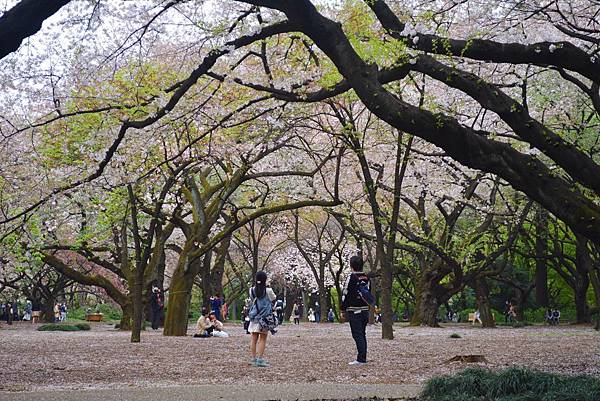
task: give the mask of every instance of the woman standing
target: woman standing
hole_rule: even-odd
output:
[[[249,313],[250,322],[248,330],[252,335],[251,339],[250,350],[252,358],[251,363],[253,366],[264,367],[270,366],[263,358],[269,329],[261,327],[259,321],[272,313],[272,303],[276,298],[276,296],[271,288],[266,286],[267,274],[263,271],[259,271],[256,275],[254,286],[250,290],[251,307]]]

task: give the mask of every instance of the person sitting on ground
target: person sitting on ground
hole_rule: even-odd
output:
[[[558,309],[554,309],[552,313],[552,320],[555,326],[559,324],[560,316],[560,312]]]
[[[210,321],[208,317],[208,312],[206,308],[202,308],[201,316],[200,316],[197,323],[196,333],[192,336],[198,338],[202,338],[211,337],[214,330],[214,328]]]
[[[546,310],[545,317],[545,322],[550,325],[553,325],[552,312],[552,310],[550,308]]]
[[[335,316],[332,308],[330,308],[328,314],[328,321],[329,323],[333,323],[335,319]]]
[[[225,338],[229,337],[229,334],[223,330],[224,326],[223,327],[223,323],[218,320],[217,321],[216,314],[212,311],[209,315],[209,323],[212,327],[213,328],[212,332],[212,336],[215,337],[220,337]]]

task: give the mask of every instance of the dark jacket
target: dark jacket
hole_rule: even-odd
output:
[[[359,291],[359,284],[366,285],[371,290],[371,285],[369,277],[364,272],[353,272],[348,277],[344,286],[342,298],[341,311],[348,311],[369,310],[369,305],[361,298]]]
[[[158,311],[163,308],[163,303],[162,296],[161,292],[152,292],[150,298],[150,305],[152,310],[154,311]]]

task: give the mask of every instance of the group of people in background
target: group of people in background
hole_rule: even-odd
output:
[[[0,320],[5,321],[10,325],[14,321],[32,321],[33,305],[32,300],[26,300],[22,315],[21,315],[18,302],[17,300],[0,303]]]
[[[221,337],[225,338],[230,337],[228,333],[224,331],[224,327],[223,323],[219,320],[214,310],[209,312],[207,308],[202,308],[201,314],[197,321],[196,332],[193,337],[201,338],[216,337]]]
[[[54,315],[54,323],[65,322],[67,321],[67,306],[65,302],[60,303],[56,302],[53,309]]]
[[[255,277],[254,284],[250,289],[242,313],[244,324],[244,330],[251,335],[250,344],[250,365],[258,367],[266,367],[270,364],[265,360],[264,356],[269,332],[276,334],[275,327],[283,322],[283,313],[285,306],[283,299],[278,298],[272,289],[267,284],[267,274],[263,271],[258,271]],[[351,333],[357,347],[357,357],[349,365],[361,365],[366,363],[367,349],[366,329],[368,321],[370,306],[364,297],[363,291],[370,291],[371,285],[369,277],[362,271],[364,262],[361,257],[355,256],[349,260],[352,271],[345,283],[340,309],[343,318],[350,323]],[[207,311],[203,309],[202,316],[198,319],[196,337],[205,337],[210,336],[229,337],[223,330],[222,323],[218,320],[214,311],[206,315]],[[302,316],[303,306],[299,299],[292,305],[291,318],[298,325]],[[317,322],[321,320],[319,303],[315,303],[315,310],[309,308],[308,313],[309,321]],[[327,321],[333,322],[336,316],[330,307],[327,316]]]
[[[210,308],[203,307],[201,310],[201,314],[197,321],[196,332],[193,336],[198,338],[217,337],[224,337],[222,338],[230,337],[228,333],[224,331],[222,320],[227,318],[228,312],[228,307],[226,301],[225,303],[218,292],[209,298],[209,302]]]

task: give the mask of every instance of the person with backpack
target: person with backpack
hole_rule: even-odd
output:
[[[251,307],[249,313],[250,322],[248,330],[251,334],[250,353],[251,351],[251,365],[259,367],[268,367],[269,365],[263,357],[266,345],[268,333],[272,328],[264,325],[271,319],[275,317],[273,315],[272,302],[277,298],[272,289],[266,285],[267,275],[263,270],[256,273],[254,286],[250,289]]]
[[[361,365],[366,363],[367,350],[366,329],[368,323],[370,304],[375,302],[371,293],[371,285],[369,277],[363,271],[364,262],[360,256],[354,256],[350,258],[350,265],[352,272],[347,279],[344,288],[342,298],[342,303],[340,308],[343,319],[347,320],[350,325],[352,336],[356,344],[357,350],[357,358],[348,365]]]

